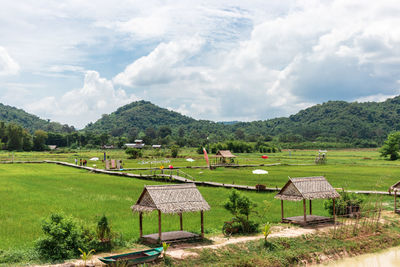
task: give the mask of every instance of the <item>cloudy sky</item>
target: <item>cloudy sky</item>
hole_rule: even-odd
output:
[[[252,1],[200,1],[184,0],[162,1],[106,0],[87,1],[73,0],[53,1],[22,0],[18,1],[2,1],[0,13],[0,102],[26,110],[43,118],[70,124],[80,128],[123,105],[142,99],[196,118],[220,121],[238,120],[249,121],[290,115],[311,105],[332,100],[361,101],[379,101],[400,94],[400,5],[398,1],[335,0],[317,1],[308,0]]]

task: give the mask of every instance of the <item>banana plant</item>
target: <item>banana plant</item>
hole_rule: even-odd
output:
[[[93,249],[88,252],[84,252],[82,249],[78,248],[78,250],[82,253],[81,257],[84,262],[84,266],[86,266],[87,259],[88,260],[90,260],[93,255],[93,253],[96,251]]]
[[[272,228],[271,230],[272,225],[269,222],[265,224],[263,233],[265,242],[266,242],[268,237],[271,232]]]

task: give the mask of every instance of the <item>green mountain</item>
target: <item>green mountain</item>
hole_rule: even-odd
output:
[[[75,130],[73,126],[69,127],[68,125],[63,125],[59,123],[55,122],[51,122],[46,120],[41,119],[34,115],[28,113],[21,109],[17,109],[17,108],[6,105],[0,104],[0,121],[7,123],[15,123],[21,126],[26,129],[32,133],[36,130],[40,130],[39,129],[50,132],[60,132],[58,133],[66,132],[70,132]]]
[[[364,141],[382,143],[390,131],[400,130],[400,96],[379,103],[375,102],[357,103],[359,102],[331,101],[310,107],[291,116],[261,121],[226,123],[217,123],[209,121],[197,120],[157,106],[147,101],[138,101],[119,108],[116,112],[106,115],[94,123],[88,125],[84,130],[98,133],[105,132],[110,133],[114,136],[128,136],[132,133],[144,132],[149,128],[159,129],[163,127],[168,127],[172,130],[172,134],[177,134],[180,127],[185,136],[194,136],[198,138],[205,138],[211,136],[214,142],[233,138],[254,141],[269,136],[273,136],[281,142],[324,141],[336,142],[357,143]]]
[[[173,133],[177,133],[179,128],[181,128],[187,133],[193,131],[204,133],[208,131],[211,133],[219,130],[223,130],[224,126],[215,122],[194,119],[176,112],[161,108],[147,101],[136,101],[119,108],[114,112],[108,115],[103,115],[101,119],[93,123],[88,124],[83,130],[98,133],[107,132],[114,136],[131,135],[144,131],[149,128],[159,129],[162,127],[169,127]]]

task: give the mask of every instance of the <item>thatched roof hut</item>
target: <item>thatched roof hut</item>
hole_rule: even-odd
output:
[[[230,150],[219,150],[216,154],[215,156],[217,157],[228,158],[235,158],[236,156],[232,154]]]
[[[400,213],[400,209],[397,208],[397,192],[400,191],[400,181],[396,183],[389,188],[389,193],[390,195],[393,190],[394,196],[394,212],[396,213]]]
[[[192,212],[209,210],[210,207],[194,184],[180,184],[176,185],[161,185],[145,186],[143,191],[136,204],[131,207],[134,212],[147,212],[155,210],[159,210],[163,213],[175,213]]]
[[[289,178],[289,180],[286,184],[274,198],[281,199],[281,208],[282,222],[288,222],[304,224],[324,222],[331,220],[325,217],[312,215],[312,206],[311,201],[314,199],[333,199],[333,205],[335,205],[334,199],[341,197],[336,191],[322,175],[317,177],[311,177]],[[303,200],[303,208],[304,214],[303,216],[299,216],[287,218],[284,218],[283,205],[283,200],[298,201]],[[306,200],[309,200],[309,211],[310,215],[306,216]]]
[[[312,200],[313,199],[326,199],[337,198],[341,196],[337,192],[322,175],[318,177],[309,177],[293,178],[289,178],[289,180],[286,184],[275,197],[276,198],[283,200],[300,201],[304,199]]]
[[[182,213],[187,212],[195,212],[200,211],[201,217],[201,237],[204,237],[204,225],[203,212],[210,209],[210,207],[194,184],[178,184],[176,185],[160,185],[146,186],[135,204],[131,208],[133,212],[138,212],[139,214],[140,237],[151,243],[166,241],[172,242],[181,239],[186,239],[196,237],[197,235],[183,231]],[[158,210],[159,228],[159,233],[145,236],[142,235],[142,213],[154,211],[154,210]],[[180,231],[169,232],[161,233],[161,213],[174,214],[179,214],[180,218]]]

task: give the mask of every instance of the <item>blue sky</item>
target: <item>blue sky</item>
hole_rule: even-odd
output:
[[[399,94],[400,54],[400,4],[396,1],[335,0],[327,1],[233,1],[132,1],[128,0],[114,1],[23,1],[4,1],[0,13],[0,102],[21,108],[42,118],[69,124],[80,128],[125,104],[142,99],[195,118],[222,121],[240,120],[249,121],[290,115],[309,106],[331,100],[362,101],[381,101]]]

